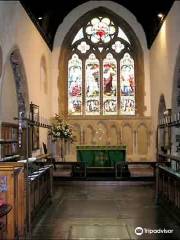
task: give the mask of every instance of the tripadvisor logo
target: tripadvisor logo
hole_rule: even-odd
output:
[[[148,234],[171,234],[175,231],[172,229],[164,229],[166,228],[162,229],[153,229],[138,227],[136,227],[135,230],[135,234],[139,236],[141,236],[143,233]]]
[[[135,230],[135,234],[139,236],[143,234],[143,228],[141,227],[136,227]]]

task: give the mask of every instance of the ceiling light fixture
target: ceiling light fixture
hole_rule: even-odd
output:
[[[38,20],[42,20],[42,19],[41,15],[39,18],[38,16]]]
[[[164,16],[162,13],[160,13],[157,15],[158,17],[159,18],[162,20]]]

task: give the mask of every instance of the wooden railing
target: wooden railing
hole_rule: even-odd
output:
[[[169,164],[173,170],[177,172],[180,171],[180,156],[176,156],[167,154],[161,154],[163,153],[159,154],[158,155],[158,161],[161,162],[163,161],[169,163]]]
[[[165,207],[180,221],[180,172],[177,172],[171,168],[169,167],[159,166],[157,167],[156,180],[156,201],[157,203],[162,205]]]
[[[32,223],[35,218],[39,210],[48,199],[51,201],[52,200],[53,190],[52,168],[52,165],[48,165],[41,168],[37,171],[28,176],[28,177],[30,180],[30,198],[31,206],[31,217]]]

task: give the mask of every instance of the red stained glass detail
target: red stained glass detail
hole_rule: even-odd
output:
[[[71,96],[81,96],[81,88],[77,86],[74,86],[74,88],[72,90]]]
[[[98,30],[96,34],[99,35],[100,39],[101,38],[104,36],[105,36],[106,33],[105,32],[103,29],[99,29],[101,30]]]

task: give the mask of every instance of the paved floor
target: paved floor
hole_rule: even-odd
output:
[[[132,182],[80,182],[82,181],[72,182],[69,181],[56,184],[53,202],[46,210],[39,219],[33,230],[32,239],[41,239],[76,240],[81,239],[85,240],[96,239],[100,240],[137,239],[176,239],[176,240],[180,239],[180,227],[171,216],[169,216],[165,210],[159,206],[155,205],[154,183]],[[172,229],[173,233],[145,233],[147,229],[163,231]],[[135,234],[135,227],[142,227],[144,232],[140,237]]]

